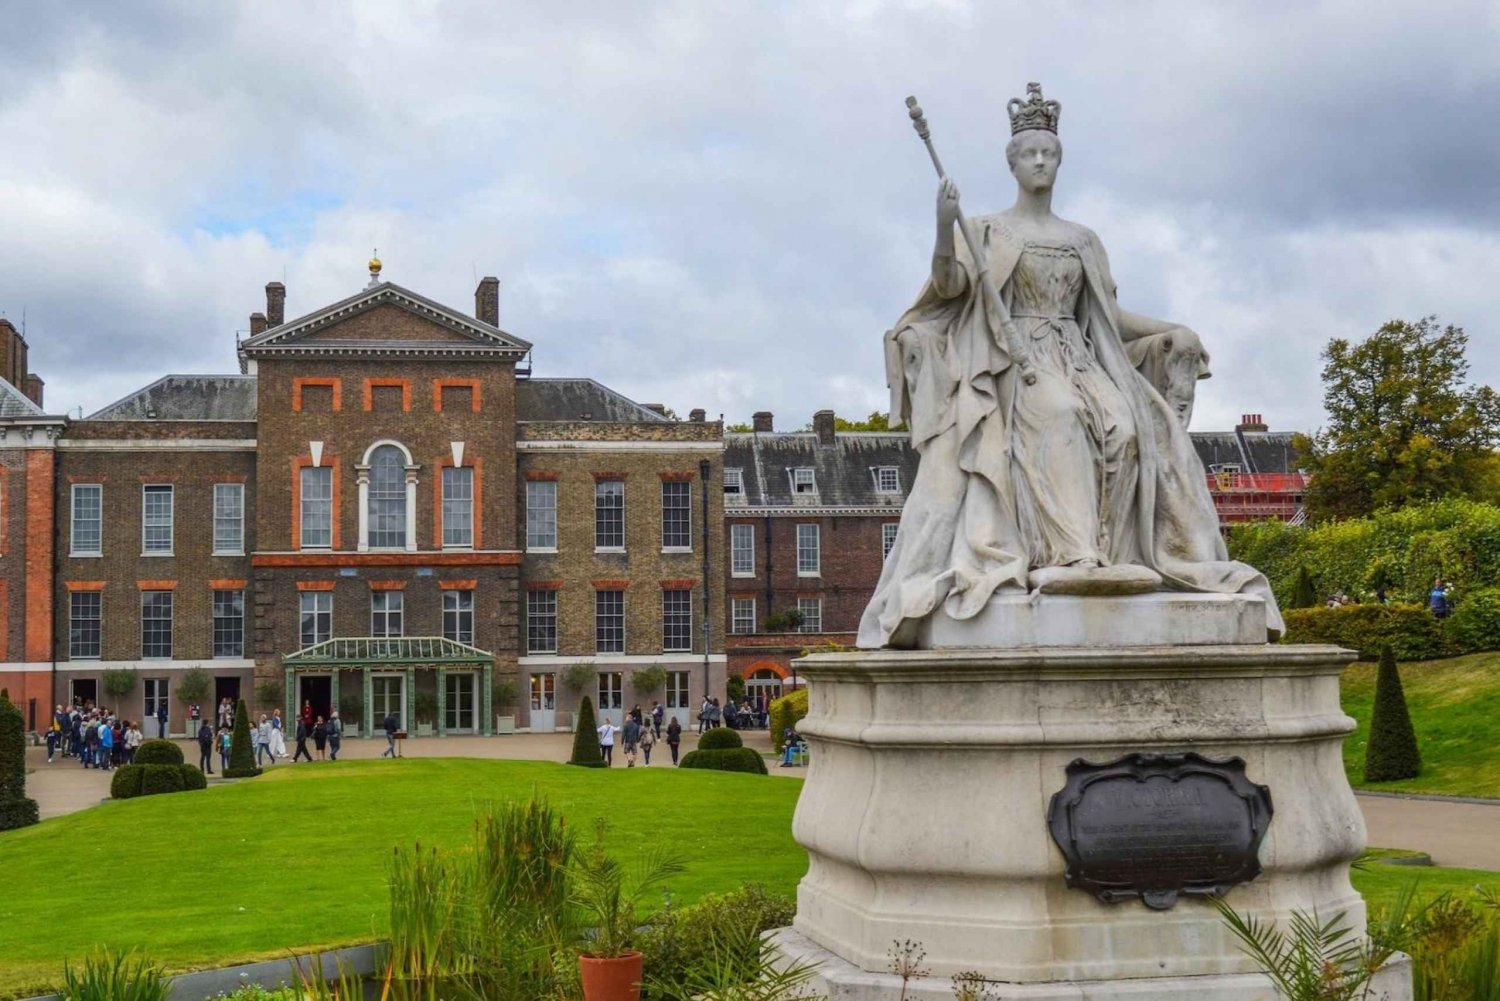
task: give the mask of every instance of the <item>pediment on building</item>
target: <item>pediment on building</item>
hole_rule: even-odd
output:
[[[240,354],[246,358],[281,355],[377,355],[392,354],[481,355],[519,358],[531,349],[530,343],[485,322],[469,316],[387,281],[368,288],[355,296],[269,329],[240,343]]]

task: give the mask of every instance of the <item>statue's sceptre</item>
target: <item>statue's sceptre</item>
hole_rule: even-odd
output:
[[[968,221],[960,208],[956,217],[961,233],[975,263],[983,295],[999,321],[1006,348],[1014,361],[1023,380],[1027,385],[1034,384],[1036,377],[1030,362],[1028,349],[1016,328],[991,274],[983,248],[978,242]],[[946,179],[947,175],[931,141],[929,126],[915,96],[909,96],[905,101],[915,130],[924,143],[940,179]]]

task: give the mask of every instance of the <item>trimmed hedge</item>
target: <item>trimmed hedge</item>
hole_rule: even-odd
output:
[[[187,764],[177,766],[182,777],[185,791],[203,790],[207,788],[207,782],[206,775],[196,766]]]
[[[111,780],[110,795],[112,799],[126,799],[138,797],[141,793],[142,781],[145,765],[132,764],[120,767],[115,770]]]
[[[739,747],[719,750],[695,750],[683,756],[678,767],[705,770],[716,770],[767,775],[768,771],[761,755],[751,748]]]
[[[222,771],[225,778],[243,778],[259,776],[262,772],[262,768],[256,766],[254,748],[250,735],[248,710],[244,700],[240,699],[236,702],[231,742],[229,766]]]
[[[1444,622],[1444,630],[1450,648],[1456,652],[1467,652],[1500,649],[1500,587],[1481,587],[1460,595],[1452,613]]]
[[[742,747],[744,742],[738,732],[728,727],[718,727],[706,731],[700,738],[697,746],[698,750],[721,750]]]
[[[1448,655],[1452,649],[1442,621],[1433,616],[1425,606],[1405,603],[1390,603],[1385,605],[1373,604],[1290,610],[1283,612],[1288,627],[1283,641],[1291,643],[1330,643],[1358,651],[1361,659],[1375,660],[1383,646],[1390,645],[1399,660],[1434,659]]]
[[[111,781],[111,798],[124,799],[192,790],[201,790],[207,787],[206,777],[195,766],[184,764],[144,764],[136,763],[117,768]]]
[[[798,723],[807,716],[809,709],[808,692],[807,688],[800,688],[773,701],[770,708],[769,723],[773,745],[778,753],[784,750],[782,735],[785,729],[791,727],[794,731]]]
[[[14,829],[35,824],[40,820],[36,801],[25,796],[25,721],[20,708],[11,702],[7,690],[0,689],[0,830]]]
[[[132,764],[144,765],[148,764],[179,765],[184,763],[184,756],[179,746],[171,740],[157,739],[142,741],[137,750]]]
[[[173,765],[144,765],[139,767],[143,769],[141,788],[141,795],[145,796],[185,791],[185,784],[179,766]]]
[[[577,724],[572,751],[568,764],[584,767],[603,768],[605,764],[598,742],[597,723],[592,702],[588,696],[583,696],[577,716]]]
[[[1366,782],[1382,782],[1418,777],[1421,765],[1421,756],[1392,647],[1387,646],[1381,650],[1364,774]]]

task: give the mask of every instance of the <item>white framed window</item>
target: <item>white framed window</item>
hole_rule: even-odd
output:
[[[882,560],[887,559],[895,543],[899,528],[899,523],[888,522],[881,525],[882,543]]]
[[[442,548],[472,548],[474,544],[473,522],[474,502],[474,471],[472,467],[443,467],[442,472],[442,506],[443,528],[441,543]]]
[[[466,589],[442,591],[443,627],[443,634],[446,639],[470,645],[474,644],[474,591]]]
[[[816,496],[818,492],[815,477],[815,469],[808,467],[800,467],[789,470],[791,489],[793,496]]]
[[[684,481],[662,481],[662,547],[664,551],[692,551],[691,527],[691,483]]]
[[[70,556],[102,556],[102,484],[74,484],[71,488],[71,511]]]
[[[169,590],[141,591],[141,655],[143,659],[170,659],[173,655],[173,616],[174,592]]]
[[[755,577],[755,526],[751,524],[731,524],[731,576],[742,577]]]
[[[173,499],[174,489],[171,484],[148,484],[142,486],[142,535],[143,555],[171,555],[173,550]]]
[[[368,510],[368,547],[374,549],[404,549],[407,544],[407,501],[406,462],[401,450],[393,444],[377,446],[369,457]]]
[[[611,709],[618,710],[623,708],[623,672],[599,672],[598,703],[600,709]]]
[[[900,471],[898,467],[887,466],[872,467],[871,471],[874,484],[875,492],[881,494],[899,494],[901,490]]]
[[[378,638],[390,638],[404,636],[403,625],[404,596],[402,591],[397,590],[371,591],[371,636]]]
[[[553,654],[558,652],[558,591],[550,588],[534,588],[527,591],[527,652],[533,654]]]
[[[612,589],[610,590],[596,590],[596,653],[623,653],[625,649],[625,625],[624,590]]]
[[[796,529],[797,559],[797,576],[820,576],[821,570],[820,547],[820,527],[815,524],[797,524]]]
[[[724,479],[725,504],[745,504],[745,494],[742,468],[727,468],[723,469]]]
[[[102,591],[74,591],[69,594],[69,658],[74,660],[83,659],[99,659],[101,651]]]
[[[756,607],[756,599],[752,597],[744,598],[736,597],[731,599],[731,632],[737,634],[746,634],[755,633],[757,624]]]
[[[215,483],[213,489],[213,554],[218,555],[242,555],[244,548],[244,485],[240,483]]]
[[[332,468],[326,467],[305,467],[300,470],[300,548],[330,548],[332,544]]]
[[[796,606],[802,617],[802,621],[799,631],[806,633],[816,633],[822,631],[822,597],[798,597]]]
[[[663,589],[662,594],[662,643],[664,652],[687,652],[692,650],[692,593],[690,589]]]
[[[212,601],[213,657],[218,658],[241,658],[244,654],[245,615],[244,590],[214,590]]]
[[[299,594],[300,628],[301,644],[304,648],[331,639],[332,633],[333,593],[326,591],[304,591]]]
[[[527,504],[527,550],[532,551],[557,551],[557,481],[544,481],[528,481],[526,486]]]
[[[595,490],[596,524],[595,550],[622,551],[625,547],[624,520],[624,480],[598,480]]]

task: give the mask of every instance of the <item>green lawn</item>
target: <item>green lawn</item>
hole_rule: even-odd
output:
[[[1345,761],[1350,781],[1356,788],[1500,798],[1500,653],[1485,653],[1443,660],[1400,664],[1400,672],[1423,760],[1422,773],[1415,779],[1367,785],[1362,778],[1377,665],[1364,662],[1351,666],[1342,679],[1343,708],[1359,722],[1359,730],[1345,743]]]
[[[0,836],[0,997],[27,996],[57,978],[63,958],[79,955],[96,943],[141,948],[180,971],[285,955],[288,949],[346,944],[381,936],[386,926],[384,871],[394,845],[458,845],[467,840],[474,816],[486,803],[541,792],[589,837],[595,816],[609,818],[611,847],[624,856],[656,843],[683,853],[689,868],[671,887],[685,901],[755,879],[789,895],[806,868],[805,856],[791,838],[790,823],[801,781],[671,768],[592,770],[545,763],[447,759],[337,762],[307,770],[277,769],[258,779],[196,792],[111,803]]]

